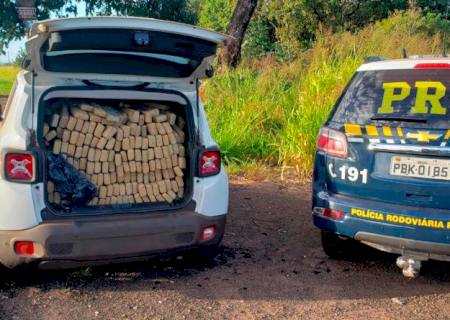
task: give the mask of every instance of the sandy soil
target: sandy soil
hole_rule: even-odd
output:
[[[311,223],[309,184],[281,184],[273,182],[255,182],[233,177],[231,184],[230,214],[222,251],[215,261],[208,265],[196,265],[179,258],[174,258],[122,265],[79,269],[75,271],[53,272],[4,273],[0,282],[0,315],[2,319],[285,319],[450,319],[450,263],[426,263],[421,277],[413,281],[405,279],[394,265],[395,257],[367,249],[367,253],[351,262],[329,260],[322,251],[318,232]]]

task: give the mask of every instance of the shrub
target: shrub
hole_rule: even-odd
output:
[[[236,2],[236,0],[231,1],[223,0],[204,0],[204,1],[201,7],[199,18],[199,24],[203,27],[220,32],[225,32],[232,15]]]
[[[245,62],[236,71],[227,71],[208,81],[205,88],[206,98],[206,109],[213,134],[223,151],[226,161],[236,163],[263,162],[269,165],[281,165],[295,168],[302,177],[310,174],[316,138],[319,127],[326,119],[330,110],[346,84],[360,64],[370,55],[379,55],[396,58],[400,57],[402,47],[412,54],[435,54],[441,52],[441,36],[429,21],[413,11],[405,13],[398,13],[387,19],[369,26],[356,33],[345,32],[336,34],[325,32],[317,35],[317,41],[312,48],[299,54],[295,60],[289,63],[280,63],[271,55],[257,61]]]

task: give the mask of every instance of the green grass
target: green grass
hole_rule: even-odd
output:
[[[0,65],[0,96],[6,96],[9,94],[17,73],[19,71],[19,67],[13,66]]]
[[[368,55],[378,55],[399,58],[402,47],[412,54],[428,54],[441,53],[440,36],[431,32],[427,24],[414,12],[396,15],[386,20],[366,28],[355,34],[348,33],[336,34],[322,34],[313,48],[303,53],[292,63],[279,63],[272,56],[260,61],[245,62],[236,70],[221,73],[206,83],[204,93],[207,113],[213,135],[220,146],[227,162],[232,164],[233,171],[247,171],[260,165],[279,166],[295,172],[301,177],[310,176],[318,129],[326,119],[332,106],[355,71]]]

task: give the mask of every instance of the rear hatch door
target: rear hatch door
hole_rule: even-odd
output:
[[[186,80],[199,79],[208,76],[211,61],[215,54],[218,45],[227,38],[224,35],[193,26],[172,22],[141,18],[117,17],[95,17],[93,18],[72,18],[42,21],[34,25],[31,32],[31,36],[26,45],[30,63],[27,69],[33,70],[38,74],[50,74],[54,77],[59,77],[79,79],[106,79],[145,81],[154,81],[158,79],[164,81],[181,79]]]
[[[396,204],[446,209],[450,209],[450,199],[449,195],[450,179],[450,69],[413,69],[362,71],[357,73],[339,103],[330,121],[329,126],[346,134],[349,146],[349,159],[329,158],[330,188],[337,193]]]

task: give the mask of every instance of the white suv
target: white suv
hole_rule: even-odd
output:
[[[213,257],[222,240],[228,208],[228,179],[220,160],[220,152],[212,138],[198,92],[200,79],[211,76],[211,62],[218,46],[226,36],[192,26],[152,19],[121,17],[98,17],[49,20],[36,23],[26,44],[28,55],[3,112],[0,128],[3,169],[0,181],[0,263],[9,268],[34,261],[42,268],[56,268],[139,259],[157,253],[189,248],[195,250],[199,257]]]

